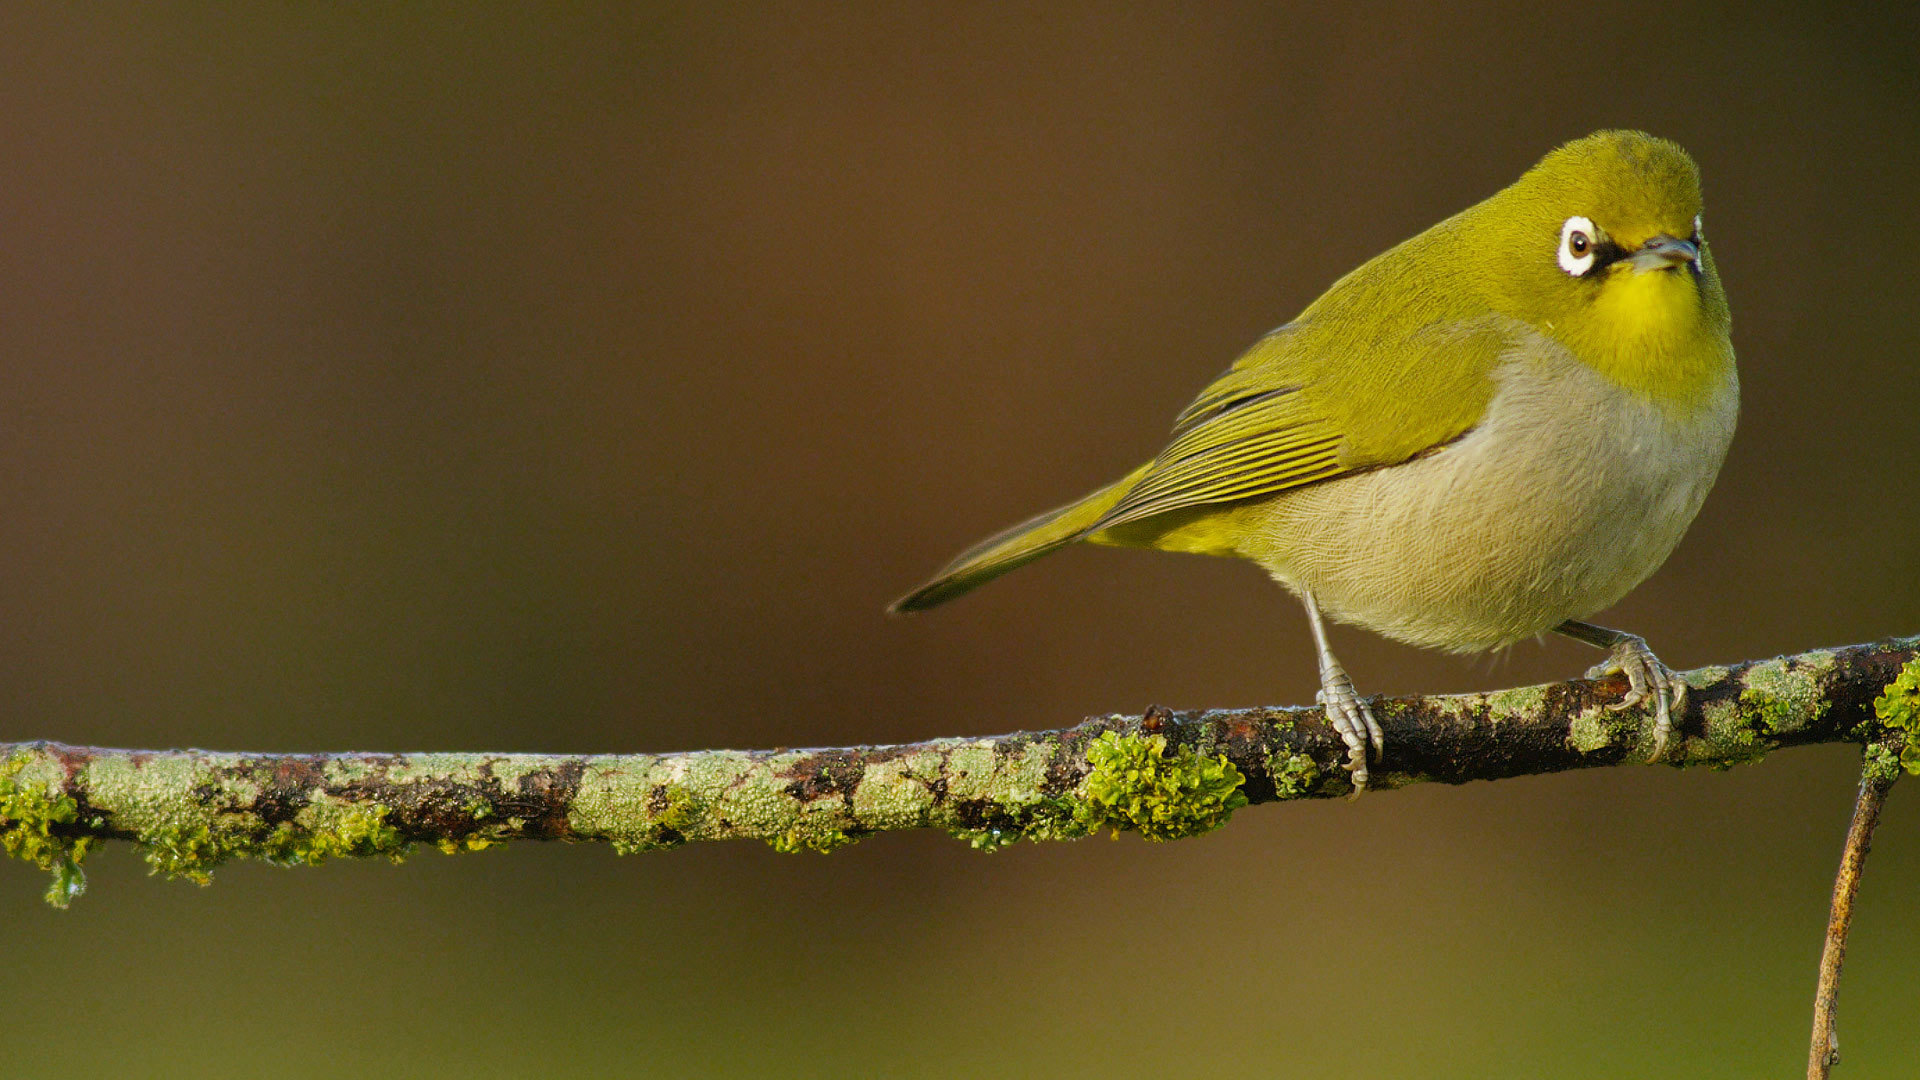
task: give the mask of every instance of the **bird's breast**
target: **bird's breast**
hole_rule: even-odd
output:
[[[1729,365],[1723,385],[1684,411],[1628,390],[1542,338],[1511,352],[1496,372],[1496,391],[1483,421],[1454,443],[1414,460],[1286,493],[1252,512],[1258,520],[1242,553],[1260,563],[1290,588],[1311,590],[1323,609],[1341,619],[1414,644],[1464,652],[1500,647],[1610,606],[1660,566],[1697,513],[1723,461],[1737,414],[1737,380]]]

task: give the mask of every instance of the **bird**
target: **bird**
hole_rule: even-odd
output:
[[[1303,604],[1317,653],[1321,709],[1344,743],[1353,790],[1362,792],[1387,749],[1380,725],[1327,642],[1329,618],[1408,644],[1460,654],[1494,651],[1552,631],[1609,651],[1587,677],[1626,676],[1627,690],[1611,709],[1653,705],[1652,761],[1664,756],[1687,685],[1637,635],[1588,623],[1660,568],[1702,506],[1731,444],[1740,402],[1729,307],[1704,231],[1700,170],[1679,144],[1637,130],[1603,130],[1555,147],[1509,186],[1359,265],[1287,323],[1261,337],[1177,415],[1164,450],[1114,483],[978,542],[888,609],[899,614],[931,608],[1058,549],[1080,542],[1250,559]]]

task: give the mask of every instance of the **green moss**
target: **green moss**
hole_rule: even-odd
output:
[[[211,869],[230,859],[253,849],[259,841],[257,835],[237,824],[229,823],[213,826],[202,824],[172,824],[155,828],[139,834],[138,840],[145,848],[145,857],[153,872],[163,874],[170,878],[183,877],[202,885],[211,883]]]
[[[1240,789],[1245,777],[1223,756],[1206,758],[1183,746],[1169,750],[1165,736],[1121,735],[1109,730],[1090,743],[1087,754],[1091,771],[1084,784],[1084,800],[1076,816],[1089,831],[1110,826],[1116,837],[1121,830],[1137,831],[1147,840],[1163,841],[1201,834],[1219,827],[1248,799]]]
[[[977,850],[994,852],[1021,841],[1050,841],[1084,838],[1093,828],[1078,815],[1079,805],[1069,797],[1027,799],[996,802],[993,823],[977,828],[950,829],[950,834],[964,841]]]
[[[383,856],[398,864],[411,850],[396,828],[386,822],[391,810],[380,803],[342,804],[317,802],[303,808],[292,827],[284,823],[275,830],[275,843],[267,857],[282,864],[317,865],[331,858]]]
[[[1002,850],[1025,838],[1019,830],[990,827],[977,829],[956,829],[948,831],[950,835],[969,844],[975,850],[991,853]]]
[[[824,854],[856,842],[858,838],[839,828],[819,828],[796,824],[784,833],[768,839],[767,843],[775,850],[785,853],[796,853],[809,850]]]
[[[50,796],[43,787],[16,782],[16,777],[32,758],[23,752],[0,763],[0,848],[9,856],[26,861],[52,873],[52,880],[44,896],[50,905],[64,909],[85,890],[85,876],[80,866],[92,844],[91,837],[68,838],[56,834],[55,827],[76,822],[80,811],[76,800],[64,795]]]
[[[155,872],[204,884],[210,883],[213,869],[235,857],[257,857],[279,865],[317,865],[331,858],[385,856],[399,863],[412,848],[386,820],[391,810],[383,805],[316,802],[302,809],[296,819],[268,828],[254,815],[222,815],[210,823],[168,823],[142,831],[135,839],[146,848],[146,860]]]
[[[1868,780],[1878,783],[1886,783],[1896,778],[1902,770],[1902,763],[1899,755],[1883,744],[1874,741],[1865,747],[1863,759],[1863,776]]]
[[[1309,755],[1282,751],[1269,756],[1267,766],[1275,786],[1277,798],[1284,800],[1304,797],[1310,793],[1320,774],[1319,766]]]
[[[1909,661],[1876,699],[1873,706],[1875,716],[1885,728],[1902,733],[1904,741],[1899,757],[1900,764],[1909,773],[1920,774],[1920,655]]]

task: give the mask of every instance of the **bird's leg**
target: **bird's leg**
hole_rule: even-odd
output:
[[[1383,735],[1368,706],[1358,695],[1350,678],[1331,652],[1321,614],[1310,591],[1302,588],[1300,594],[1308,615],[1317,650],[1322,688],[1316,697],[1331,724],[1340,735],[1347,746],[1351,776],[1356,793],[1365,790],[1369,778],[1368,763],[1370,743],[1373,757],[1377,759],[1383,752]]]
[[[1688,686],[1652,653],[1644,640],[1636,635],[1569,619],[1553,629],[1558,633],[1612,652],[1610,658],[1586,672],[1587,678],[1596,679],[1623,673],[1629,681],[1628,693],[1609,709],[1617,711],[1639,705],[1652,696],[1656,704],[1653,751],[1650,762],[1663,758],[1672,730],[1672,714],[1684,705]]]

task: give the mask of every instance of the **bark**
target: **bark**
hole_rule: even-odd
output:
[[[757,838],[784,850],[827,850],[882,831],[929,827],[946,830],[987,849],[1018,840],[1071,838],[1109,826],[1164,840],[1212,829],[1241,804],[1349,795],[1344,746],[1316,707],[1172,711],[1155,706],[1140,716],[1106,716],[1058,730],[885,746],[589,756],[464,753],[283,754],[102,749],[46,742],[0,743],[0,836],[9,852],[54,871],[56,903],[79,891],[77,864],[90,842],[135,841],[160,871],[204,881],[211,867],[238,856],[307,864],[338,856],[400,856],[421,842],[454,852],[509,840],[607,841],[624,851],[664,848],[692,841]],[[1370,783],[1375,791],[1424,782],[1458,783],[1647,761],[1653,744],[1651,708],[1611,711],[1626,685],[1617,677],[1481,694],[1374,700],[1372,707],[1386,734],[1386,752]],[[1665,761],[1675,765],[1731,766],[1788,746],[1875,739],[1874,698],[1917,653],[1919,637],[1686,672],[1689,693]]]
[[[1808,1080],[1825,1080],[1840,1060],[1836,1023],[1838,988],[1852,916],[1871,842],[1886,797],[1901,771],[1887,765],[1892,752],[1883,747],[1880,756],[1868,753],[1836,878],[1816,989],[1813,1028],[1808,1067]]]

